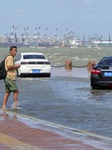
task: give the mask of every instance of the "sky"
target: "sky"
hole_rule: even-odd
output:
[[[97,33],[98,37],[102,35],[104,39],[107,39],[110,32],[110,37],[112,34],[112,0],[0,0],[0,35],[10,34],[11,33],[13,24],[17,29],[17,34],[18,36],[22,34],[23,30],[27,28],[28,26],[28,34],[32,36],[35,32],[35,27],[39,28],[40,26],[40,34],[43,35],[45,34],[45,30],[47,29],[47,35],[49,36],[53,36],[57,31],[57,35],[61,37],[62,36],[67,32],[69,32],[73,31],[75,36],[80,38],[81,39],[84,35],[87,39],[90,35],[91,37],[93,36]]]

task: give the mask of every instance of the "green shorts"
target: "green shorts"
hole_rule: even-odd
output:
[[[5,91],[8,92],[13,92],[18,90],[16,83],[16,81],[14,80],[12,80],[6,77],[4,81],[5,83]]]

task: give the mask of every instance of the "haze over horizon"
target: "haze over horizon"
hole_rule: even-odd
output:
[[[57,28],[57,35],[59,36],[63,36],[67,29],[67,32],[73,31],[75,35],[76,36],[80,36],[78,37],[83,38],[84,34],[87,40],[89,36],[94,36],[95,33],[98,33],[98,35],[102,35],[104,39],[108,39],[109,34],[109,32],[111,37],[112,33],[112,30],[111,32],[112,26],[111,14],[112,10],[111,8],[112,4],[112,0],[59,0],[12,0],[8,1],[4,0],[0,0],[0,15],[1,19],[0,24],[0,35],[4,36],[6,33],[10,34],[13,25],[18,28],[17,29],[17,34],[18,36],[22,34],[23,30],[28,27],[28,31],[29,35],[33,35],[35,32],[35,28],[41,28],[40,32],[41,36],[45,34],[45,30],[47,29],[47,35],[52,37],[55,33]]]

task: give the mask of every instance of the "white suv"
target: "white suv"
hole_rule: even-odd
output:
[[[31,77],[29,76],[34,77],[50,77],[51,75],[51,67],[50,63],[44,54],[42,53],[26,52],[28,53],[20,53],[16,56],[15,60],[15,64],[19,64],[21,65],[20,68],[17,69],[17,75],[21,77],[24,76],[24,77],[26,76]]]

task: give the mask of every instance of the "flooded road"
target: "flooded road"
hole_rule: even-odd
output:
[[[53,72],[51,78],[17,78],[17,82],[20,93],[19,96],[19,103],[22,108],[22,109],[17,110],[18,113],[24,114],[38,118],[48,121],[71,127],[76,129],[85,130],[101,135],[109,137],[112,137],[112,90],[92,90],[90,86],[89,78],[88,77],[88,73],[84,74],[85,70],[81,69],[80,76],[78,72],[77,71],[74,77],[74,72],[67,72],[63,74],[63,70],[60,74],[59,69],[58,72],[53,70]],[[2,98],[4,94],[4,85],[3,81],[1,81],[0,88],[1,89],[0,96],[1,97],[0,106],[2,103]],[[9,107],[10,108],[13,102],[13,99],[12,94],[9,99],[7,107]]]

